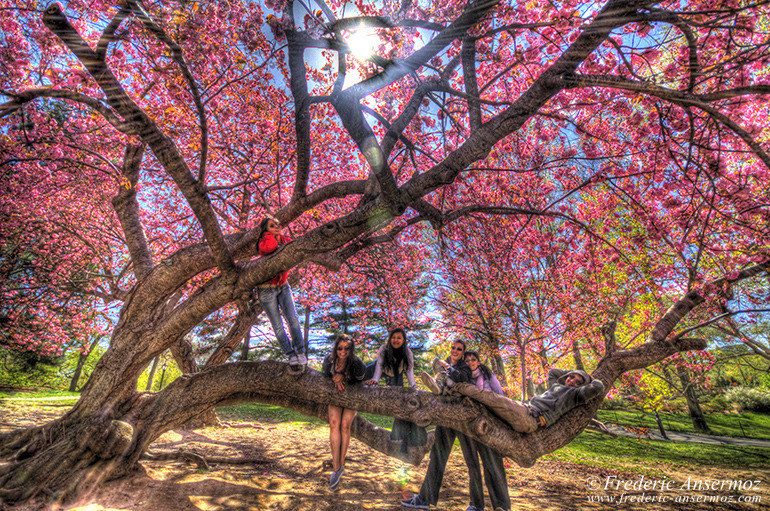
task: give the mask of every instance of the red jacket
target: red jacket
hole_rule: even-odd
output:
[[[265,256],[270,254],[277,250],[279,246],[290,242],[291,239],[283,235],[279,235],[277,240],[273,233],[266,232],[259,241],[258,249],[261,256]],[[289,270],[287,270],[272,279],[268,282],[270,285],[279,286],[287,282]]]

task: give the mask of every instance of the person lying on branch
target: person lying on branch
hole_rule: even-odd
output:
[[[555,369],[549,371],[547,391],[532,398],[526,402],[516,401],[488,390],[481,389],[472,384],[455,382],[451,387],[452,393],[458,393],[472,398],[482,403],[517,431],[530,434],[540,427],[549,426],[570,410],[604,393],[604,385],[601,380],[595,379],[584,371]],[[434,394],[445,393],[442,378],[437,377],[432,384],[427,385]],[[429,379],[426,372],[421,375],[424,382]]]

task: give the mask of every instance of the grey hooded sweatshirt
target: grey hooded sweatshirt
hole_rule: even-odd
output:
[[[586,371],[574,370],[550,369],[548,377],[548,390],[544,393],[533,397],[528,403],[536,409],[545,420],[546,425],[551,425],[560,417],[575,407],[581,405],[600,394],[604,392],[604,386],[601,380],[593,379]],[[585,383],[578,387],[569,387],[564,384],[566,377],[571,374],[577,374],[581,376]]]

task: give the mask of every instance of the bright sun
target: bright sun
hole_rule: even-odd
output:
[[[380,44],[380,39],[375,30],[367,27],[361,27],[352,31],[346,39],[353,55],[360,60],[365,60],[372,56]]]

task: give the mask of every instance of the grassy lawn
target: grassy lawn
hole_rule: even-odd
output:
[[[607,435],[586,430],[565,447],[543,458],[604,467],[648,472],[651,464],[665,467],[706,466],[728,468],[756,468],[765,469],[770,463],[770,449],[755,447],[729,446],[693,443],[647,440],[640,440],[629,437],[621,437],[613,438]]]
[[[706,415],[706,421],[712,431],[712,435],[736,437],[745,437],[770,440],[770,415],[746,412],[741,414],[731,413],[715,413]],[[653,413],[635,411],[613,410],[599,410],[597,416],[599,421],[641,427],[647,427],[657,432],[658,426]],[[660,414],[665,430],[688,433],[700,433],[695,430],[688,414]]]
[[[43,391],[0,391],[0,400],[9,399],[15,401],[44,401],[49,398],[61,401],[70,402],[74,404],[81,395],[77,392],[72,392],[52,390],[47,390]]]

